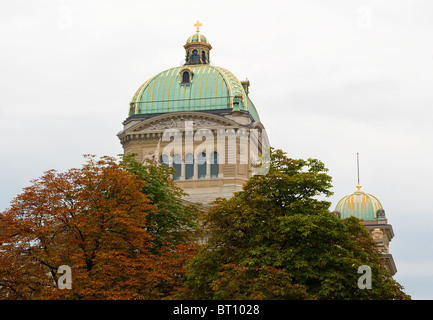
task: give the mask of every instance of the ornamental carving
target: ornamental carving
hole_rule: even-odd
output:
[[[174,129],[183,130],[185,129],[185,125],[187,121],[193,121],[193,129],[204,128],[210,128],[208,129],[219,127],[227,127],[227,124],[203,118],[183,117],[185,118],[167,119],[162,119],[161,121],[153,122],[148,124],[144,124],[132,132],[137,133],[142,133],[150,131],[162,131],[168,129]]]
[[[374,240],[380,240],[384,238],[384,234],[379,228],[375,228],[372,232],[372,236]]]

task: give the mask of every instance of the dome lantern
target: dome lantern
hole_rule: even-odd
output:
[[[205,36],[199,33],[199,27],[203,25],[198,21],[193,25],[197,27],[197,33],[189,37],[186,42],[184,46],[186,53],[185,64],[188,65],[205,64],[209,64],[210,59],[209,57],[209,53],[212,48],[209,42]]]

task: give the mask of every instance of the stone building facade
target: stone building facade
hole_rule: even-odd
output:
[[[164,165],[172,166],[177,170],[172,179],[189,195],[185,199],[193,202],[208,203],[219,197],[230,198],[234,192],[239,191],[250,176],[254,165],[258,162],[258,158],[268,146],[266,134],[256,109],[248,95],[250,84],[249,80],[241,81],[227,69],[210,64],[210,52],[212,48],[206,37],[198,32],[188,38],[185,45],[185,61],[183,65],[165,70],[150,78],[139,87],[130,103],[128,118],[123,123],[124,128],[118,135],[125,154],[136,154],[138,160],[143,161],[148,159]]]

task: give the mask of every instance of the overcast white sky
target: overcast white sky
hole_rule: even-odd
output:
[[[203,24],[201,31],[212,43],[211,60],[213,64],[227,68],[241,80],[250,79],[250,95],[268,132],[272,146],[283,149],[293,158],[319,158],[329,168],[334,187],[333,207],[340,198],[356,190],[356,152],[360,152],[361,189],[378,197],[384,205],[388,220],[396,234],[389,247],[398,268],[395,278],[414,299],[433,299],[433,221],[432,217],[433,61],[433,2],[428,0],[385,0],[197,1],[48,1],[2,0],[0,4],[0,151],[0,210],[6,209],[9,203],[30,181],[50,169],[65,170],[83,164],[82,154],[116,155],[122,152],[117,136],[127,115],[128,104],[137,88],[148,78],[161,71],[179,65],[184,58],[184,42],[196,31],[193,25],[198,18]]]

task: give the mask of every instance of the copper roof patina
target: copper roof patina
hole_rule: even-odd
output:
[[[232,110],[236,110],[249,112],[255,122],[260,122],[259,116],[254,105],[248,96],[242,84],[233,73],[224,68],[206,64],[197,64],[172,68],[161,72],[144,82],[135,93],[130,103],[129,116],[137,114],[154,114],[185,111],[206,111],[227,109]],[[183,83],[182,75],[185,70],[191,73],[191,79],[189,83]]]
[[[334,211],[338,212],[341,218],[346,218],[352,216],[356,217],[363,220],[373,220],[377,219],[384,218],[384,214],[382,216],[378,215],[378,211],[384,212],[383,207],[380,201],[374,196],[370,194],[360,191],[358,187],[358,190],[351,194],[347,195],[340,200],[337,204]]]

